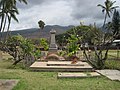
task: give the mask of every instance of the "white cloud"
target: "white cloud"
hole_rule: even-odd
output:
[[[19,23],[16,23],[14,20],[11,25],[11,30],[17,30],[29,28],[34,28],[38,27],[38,26],[37,22],[41,19],[42,20],[47,24],[45,25],[54,25],[52,24],[59,25],[78,25],[81,20],[86,24],[94,23],[95,22],[99,24],[103,22],[104,15],[102,14],[101,9],[96,6],[100,3],[103,4],[104,0],[83,0],[85,1],[81,0],[28,0],[28,5],[18,4],[20,15],[17,16],[19,20]],[[120,4],[120,0],[116,0],[116,5],[118,5]]]

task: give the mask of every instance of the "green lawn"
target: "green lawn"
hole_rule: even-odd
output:
[[[85,78],[79,79],[81,78],[67,79],[57,79],[57,72],[33,72],[28,70],[22,69],[22,64],[20,64],[15,67],[12,66],[12,64],[11,60],[7,60],[6,57],[9,58],[9,56],[5,56],[6,54],[4,55],[5,59],[4,60],[0,60],[0,79],[18,79],[20,80],[18,84],[14,89],[15,90],[119,90],[120,88],[120,82],[116,81],[112,81],[103,76],[99,77],[89,78]],[[120,61],[116,61],[112,60],[113,61],[107,61],[106,64],[106,68],[116,69],[116,68],[120,70]],[[112,50],[111,54],[113,52]]]
[[[111,60],[118,60],[119,59],[120,61],[120,50],[109,50],[108,53],[108,59]],[[92,51],[91,53],[91,57],[93,57],[94,59],[95,55],[95,51]],[[107,51],[103,51],[103,54],[102,55],[104,56],[106,52]]]
[[[15,68],[14,69],[12,65],[11,67],[11,61],[9,60],[0,60],[0,79],[18,79],[21,81],[18,84],[13,90],[120,90],[120,82],[116,81],[112,81],[106,78],[107,77],[100,76],[102,77],[86,78],[82,78],[80,79],[81,78],[67,79],[68,78],[61,79],[57,79],[57,72],[34,72],[27,70],[19,68],[20,65],[19,65]]]
[[[107,60],[105,63],[105,68],[111,69],[115,69],[120,70],[120,60]]]

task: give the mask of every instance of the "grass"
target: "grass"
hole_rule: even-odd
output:
[[[120,58],[120,49],[119,51],[117,50],[109,50],[108,55],[108,59],[115,59]],[[118,56],[116,55],[119,54]]]
[[[105,63],[105,68],[111,69],[115,69],[120,70],[120,60],[107,60]]]
[[[22,65],[20,64],[16,66],[18,67],[15,67],[11,66],[12,62],[11,60],[6,60],[6,59],[4,60],[0,60],[0,79],[18,79],[20,80],[16,87],[12,90],[119,90],[120,88],[120,82],[116,81],[112,81],[106,78],[107,77],[100,76],[102,77],[86,78],[78,78],[68,79],[70,78],[58,79],[57,76],[57,72],[33,72],[28,70],[22,69],[21,70]]]

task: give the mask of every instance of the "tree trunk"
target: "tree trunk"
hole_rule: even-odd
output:
[[[12,64],[15,65],[21,61],[23,59],[21,59],[16,61]]]
[[[5,40],[7,40],[8,34],[9,34],[9,30],[11,22],[11,17],[10,15],[8,26],[6,36]]]
[[[107,17],[107,13],[106,12],[104,20],[103,27],[104,28],[106,21]]]
[[[0,51],[0,60],[2,60],[2,51]]]
[[[6,24],[7,19],[7,15],[6,14],[5,18],[3,27],[2,32],[4,32]]]
[[[2,16],[1,19],[0,31],[1,32],[4,30],[1,28],[3,28],[4,16]],[[2,32],[1,34],[1,41],[2,39]]]

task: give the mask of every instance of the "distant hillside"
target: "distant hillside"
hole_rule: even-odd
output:
[[[40,30],[40,28],[33,28],[25,29],[21,30],[11,31],[10,32],[11,35],[15,35],[19,34],[23,36],[23,37],[30,38],[42,38],[40,37],[45,38],[49,38],[50,34],[51,33],[49,33],[51,29],[55,29],[56,30],[56,34],[61,34],[70,29],[74,27],[75,26],[70,25],[72,26],[66,26],[52,25],[48,25],[46,26],[45,26],[43,30]],[[107,31],[105,29],[101,27],[101,30],[105,32]],[[3,35],[4,37],[5,32]]]
[[[48,26],[45,26],[43,30],[41,30],[38,28],[33,28],[21,30],[13,31],[9,32],[12,34],[10,35],[15,35],[19,34],[25,37],[30,38],[36,38],[40,37],[49,38],[50,34],[51,33],[49,33],[51,29],[52,29],[56,30],[56,34],[61,34],[65,32],[65,31],[70,29],[75,26],[66,26],[52,25],[54,26],[50,25],[46,25]]]

